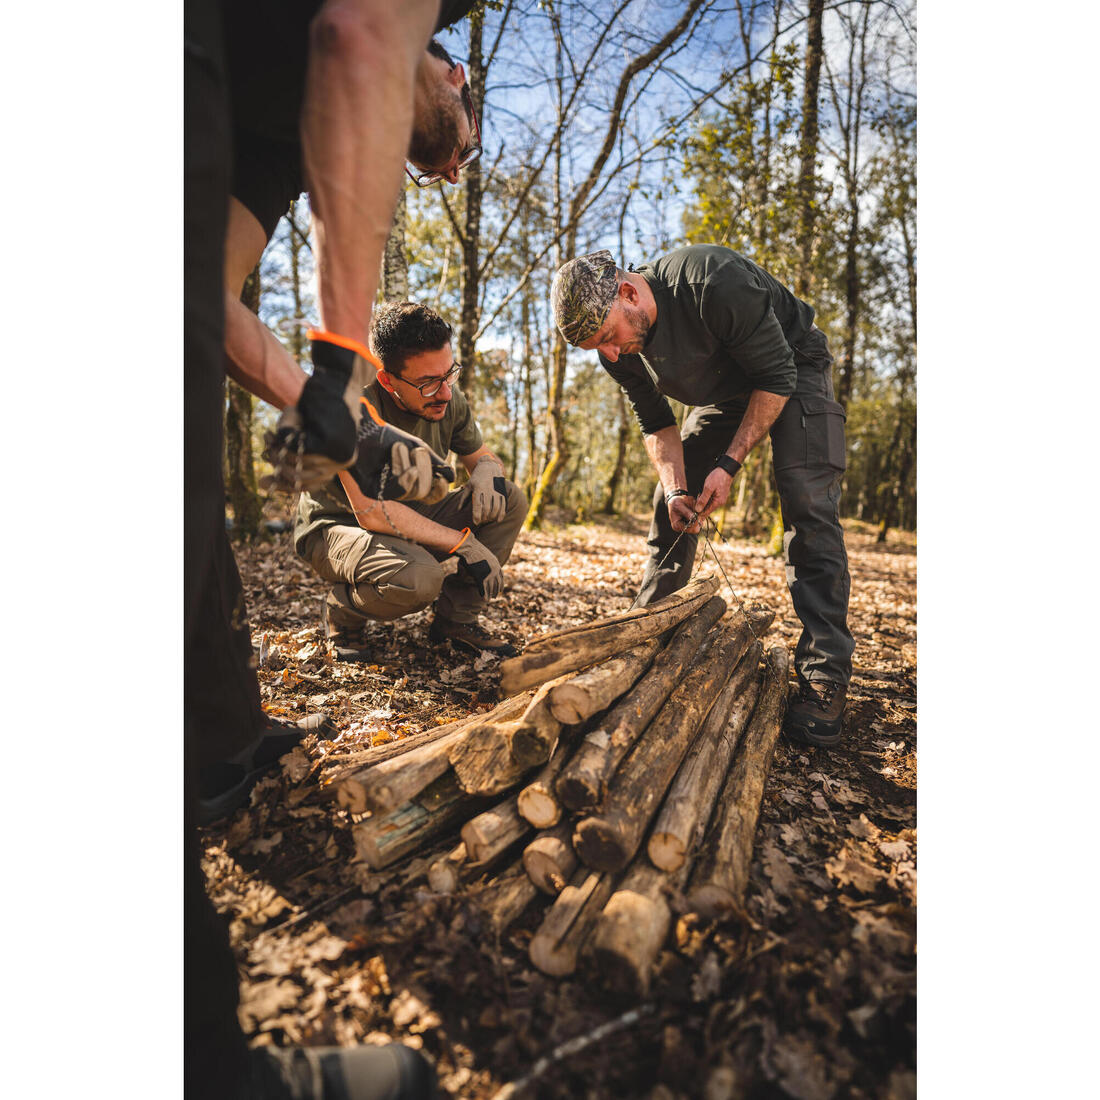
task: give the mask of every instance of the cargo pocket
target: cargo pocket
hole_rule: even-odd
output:
[[[791,398],[771,431],[775,470],[800,467],[828,466],[838,470],[846,469],[846,452],[844,436],[845,413],[842,405],[836,401],[821,397],[795,397]]]

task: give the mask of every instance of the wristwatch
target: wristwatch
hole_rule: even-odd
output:
[[[742,464],[733,459],[727,454],[722,454],[715,459],[715,468],[721,468],[732,477],[735,476],[742,467]]]

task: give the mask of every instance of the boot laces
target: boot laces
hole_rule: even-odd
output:
[[[804,701],[816,704],[826,709],[841,686],[837,682],[831,681],[802,681],[800,688],[800,697]]]

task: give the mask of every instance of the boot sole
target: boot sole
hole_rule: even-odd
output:
[[[801,724],[784,725],[783,732],[789,740],[817,747],[829,747],[834,746],[842,740],[843,726],[842,721],[838,721],[834,729],[830,724],[822,724],[813,729],[808,728]]]

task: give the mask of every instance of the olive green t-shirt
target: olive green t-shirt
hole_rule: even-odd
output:
[[[375,381],[365,387],[364,392],[386,422],[424,441],[438,456],[445,458],[450,451],[459,456],[471,455],[483,445],[482,433],[463,393],[456,387],[442,419],[438,421],[427,420],[399,408],[389,393]],[[333,524],[358,526],[344,490],[337,478],[333,478],[323,487],[310,493],[300,493],[294,533],[295,550],[299,552],[306,537],[314,531]],[[415,501],[408,506],[422,510]]]
[[[665,395],[691,406],[722,405],[757,389],[788,396],[795,390],[796,368],[793,350],[813,326],[814,310],[767,272],[742,254],[720,245],[695,245],[679,248],[638,269],[654,295],[658,314],[641,353],[621,356],[614,364],[600,356],[601,365],[627,392],[644,433],[649,434],[676,423]]]

